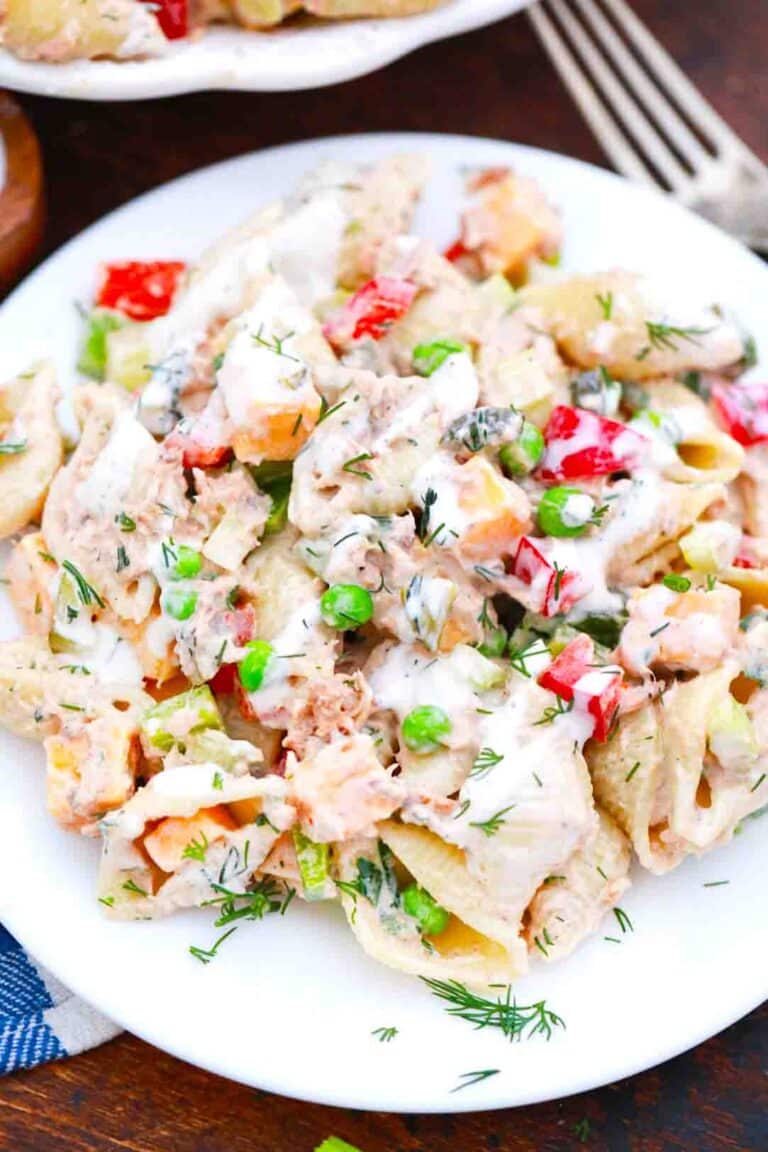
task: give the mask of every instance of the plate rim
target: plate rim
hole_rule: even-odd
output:
[[[260,80],[257,67],[227,75],[228,69],[241,68],[248,55],[248,37],[263,35],[257,31],[221,26],[208,34],[208,43],[218,30],[244,40],[220,48],[214,43],[206,69],[185,68],[184,46],[167,56],[140,61],[75,61],[61,65],[19,60],[0,45],[0,85],[19,92],[57,98],[104,102],[160,98],[205,91],[239,91],[262,92],[301,91],[346,82],[375,72],[427,45],[467,33],[512,16],[529,6],[534,0],[470,0],[487,5],[480,15],[471,12],[468,0],[466,9],[438,9],[405,17],[358,18],[355,22],[365,26],[375,22],[375,38],[369,38],[364,48],[341,61],[326,63],[321,52],[312,63],[304,59],[295,71],[287,68],[282,74]],[[205,38],[185,47],[205,49]],[[434,21],[433,27],[424,21]]]
[[[122,1012],[115,1014],[111,1004],[106,1011],[98,994],[94,1001],[86,985],[88,980],[67,973],[66,984],[74,993],[128,1031],[174,1057],[217,1075],[292,1099],[358,1111],[386,1111],[402,1114],[447,1114],[515,1108],[562,1099],[599,1088],[662,1065],[701,1044],[744,1018],[768,999],[768,972],[765,989],[755,997],[754,992],[731,995],[728,1009],[719,1011],[701,1028],[687,1033],[683,1042],[664,1049],[658,1060],[618,1053],[608,1075],[574,1072],[567,1088],[532,1090],[523,1101],[511,1102],[501,1096],[471,1100],[453,1099],[448,1109],[444,1101],[405,1106],[383,1095],[370,1104],[349,1101],[342,1090],[333,1092],[290,1089],[271,1081],[268,1074],[255,1078],[233,1070],[224,1062],[206,1058],[204,1051],[193,1058],[149,1026],[126,1026]],[[319,148],[329,150],[341,142],[346,146],[372,144],[391,149],[428,148],[437,140],[442,144],[502,147],[521,158],[552,158],[589,173],[591,178],[631,188],[642,198],[664,203],[665,209],[689,219],[745,257],[768,278],[768,270],[761,259],[734,238],[664,195],[622,177],[607,169],[555,151],[478,135],[412,132],[378,132],[324,136],[258,149],[194,169],[144,192],[94,221],[50,254],[0,303],[0,315],[32,286],[48,274],[49,266],[62,254],[79,244],[82,240],[174,186],[220,169],[234,168],[253,159]],[[18,933],[13,909],[4,909],[1,917],[6,927],[24,945],[24,932]],[[48,954],[41,962],[56,974],[56,964]],[[49,952],[55,952],[55,941],[50,941]],[[32,948],[38,957],[42,950]]]

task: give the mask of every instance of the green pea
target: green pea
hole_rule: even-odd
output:
[[[529,474],[537,465],[543,456],[545,444],[543,434],[539,428],[528,420],[524,420],[521,430],[516,440],[502,446],[499,453],[499,458],[501,466],[506,475],[511,478],[518,478]]]
[[[202,557],[200,553],[194,549],[185,545],[179,545],[176,550],[177,558],[174,567],[174,577],[180,579],[185,579],[192,578],[198,575],[202,567]]]
[[[451,914],[443,907],[426,891],[414,882],[402,891],[401,898],[402,907],[406,914],[417,920],[421,931],[424,935],[433,936],[443,933],[447,928]]]
[[[557,486],[549,489],[543,494],[537,510],[537,518],[540,529],[544,534],[554,537],[576,537],[582,535],[593,521],[594,503],[589,496],[589,513],[583,521],[568,513],[568,504],[572,499],[586,496],[579,487]]]
[[[687,592],[691,587],[691,580],[684,576],[674,573],[669,573],[664,576],[662,583],[666,587],[675,592],[682,593]]]
[[[428,377],[440,368],[451,355],[470,352],[468,346],[460,342],[447,339],[417,345],[413,350],[412,356],[414,367],[419,374]]]
[[[417,754],[424,755],[434,752],[438,749],[453,729],[449,716],[440,708],[431,704],[415,708],[407,714],[402,723],[402,737],[406,747]]]
[[[246,656],[238,663],[238,672],[241,683],[246,690],[250,692],[256,691],[262,686],[267,667],[273,656],[273,648],[268,642],[261,640],[255,640],[250,642],[245,646],[247,650]]]
[[[196,592],[179,588],[170,587],[166,590],[162,599],[162,606],[165,613],[175,619],[181,621],[189,619],[195,611],[197,604],[198,597]]]
[[[373,615],[374,606],[372,597],[369,591],[357,584],[336,584],[328,588],[321,598],[320,606],[322,619],[331,627],[341,630],[354,630],[368,622]]]

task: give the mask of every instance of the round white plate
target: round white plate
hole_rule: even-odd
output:
[[[548,1043],[539,1038],[511,1044],[493,1030],[475,1031],[464,1020],[451,1018],[421,982],[380,967],[360,952],[338,908],[291,906],[286,915],[242,926],[207,968],[188,955],[189,944],[209,947],[217,935],[208,912],[188,912],[157,923],[113,924],[103,918],[93,892],[99,846],[57,829],[45,811],[40,748],[1,733],[0,738],[0,920],[61,980],[134,1033],[188,1061],[263,1089],[342,1106],[393,1111],[455,1111],[520,1105],[582,1091],[654,1065],[704,1040],[757,1006],[768,993],[768,847],[765,822],[750,820],[732,844],[661,879],[639,874],[622,903],[635,927],[624,935],[610,916],[597,936],[560,966],[540,966],[514,990],[520,1004],[545,999],[568,1025]],[[118,210],[79,236],[28,278],[0,310],[0,379],[47,349],[69,382],[78,326],[74,301],[89,299],[96,262],[119,257],[193,257],[210,241],[266,200],[289,190],[300,175],[324,157],[363,162],[398,150],[425,150],[433,156],[435,175],[416,227],[445,245],[454,237],[463,166],[508,164],[539,179],[565,213],[565,267],[585,271],[620,265],[656,273],[689,294],[729,302],[759,339],[767,339],[764,308],[768,271],[755,257],[707,224],[664,199],[599,170],[562,157],[504,143],[459,137],[385,135],[322,140],[246,156],[177,180]],[[462,1073],[499,1068],[499,1075],[452,1095]],[[381,1043],[370,1033],[381,1026],[399,1029],[392,1043]],[[14,630],[7,604],[0,621],[3,636]]]
[[[165,57],[140,61],[77,61],[65,64],[34,63],[22,61],[0,48],[0,87],[44,95],[91,100],[135,100],[202,90],[278,91],[308,89],[348,80],[375,70],[428,43],[490,24],[526,6],[531,0],[446,0],[445,4],[432,12],[405,18],[334,21],[294,24],[262,34],[235,27],[211,27],[199,40],[172,45]]]

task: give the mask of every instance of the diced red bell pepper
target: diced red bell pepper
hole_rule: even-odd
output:
[[[223,664],[208,683],[214,695],[230,695],[234,693],[236,684],[237,668],[235,664]]]
[[[156,18],[164,35],[170,40],[179,39],[187,35],[188,29],[188,0],[143,0],[143,2],[153,4]]]
[[[326,337],[333,346],[340,347],[366,336],[378,341],[385,335],[389,326],[403,316],[409,309],[418,291],[417,285],[407,279],[388,276],[378,276],[362,286],[345,304],[338,314],[326,323],[323,330]]]
[[[553,692],[567,702],[573,699],[573,689],[578,680],[590,669],[590,665],[594,663],[594,642],[587,634],[581,634],[576,637],[556,656],[551,665],[540,674],[538,681],[541,686]]]
[[[648,438],[619,422],[608,419],[590,410],[561,405],[553,409],[545,429],[546,449],[537,474],[544,480],[553,480],[587,478],[624,470],[631,470],[641,462],[648,449]]]
[[[596,668],[588,669],[584,676],[575,684],[573,690],[574,710],[587,713],[595,720],[592,738],[599,742],[605,742],[609,736],[618,712],[623,684],[623,672],[619,669]]]
[[[443,255],[445,259],[452,263],[454,263],[466,256],[470,254],[469,248],[468,250],[462,240],[458,240],[444,251]]]
[[[768,441],[768,382],[741,381],[729,385],[718,383],[714,384],[711,391],[711,398],[717,414],[729,435],[742,445],[749,446]]]
[[[594,644],[591,638],[582,634],[569,643],[548,668],[543,671],[538,679],[539,684],[567,702],[573,701],[575,710],[590,715],[594,722],[592,737],[601,742],[607,739],[618,709],[623,683],[623,672],[618,668],[594,668]]]
[[[558,569],[547,559],[530,538],[522,536],[513,563],[512,573],[532,589],[533,595],[531,609],[547,617],[567,613],[589,590],[579,574],[568,569]]]
[[[194,418],[194,422],[179,425],[166,437],[165,448],[170,451],[181,448],[183,467],[188,468],[214,468],[223,466],[232,458],[233,452],[229,439],[231,432],[226,419],[226,414],[221,403],[217,403],[218,393],[214,392],[206,407]]]
[[[164,315],[169,311],[186,265],[179,261],[159,261],[151,262],[127,261],[103,265],[96,301],[99,306],[116,310],[136,321],[148,321]]]

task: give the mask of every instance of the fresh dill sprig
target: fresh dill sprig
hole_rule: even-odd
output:
[[[504,759],[504,755],[496,753],[494,750],[488,747],[483,747],[480,750],[469,773],[469,777],[481,777],[487,773]]]
[[[94,588],[85,578],[76,566],[70,560],[64,560],[61,565],[74,579],[78,596],[82,603],[87,606],[94,602],[102,609],[106,607],[105,602]]]
[[[630,918],[626,912],[621,908],[617,906],[612,909],[622,933],[625,933],[629,931],[634,932],[634,927]]]
[[[236,931],[237,926],[235,925],[217,939],[210,949],[205,949],[195,946],[189,946],[189,951],[191,955],[202,963],[207,965],[215,958],[221,945]]]
[[[472,992],[455,979],[446,981],[422,977],[423,981],[437,998],[443,1000],[448,1006],[445,1010],[450,1015],[459,1017],[474,1025],[476,1029],[495,1028],[511,1041],[542,1035],[548,1041],[556,1028],[566,1028],[563,1019],[547,1007],[545,1000],[529,1005],[520,1005],[512,997],[512,986],[505,986],[505,993],[494,1000]]]
[[[182,858],[195,860],[201,863],[205,862],[206,855],[209,844],[208,838],[203,830],[200,834],[200,839],[194,838],[186,845],[182,853]]]
[[[486,1070],[472,1071],[461,1074],[459,1078],[463,1082],[459,1084],[451,1090],[451,1094],[481,1082],[500,1073],[500,1069],[488,1069]]]
[[[374,459],[372,453],[364,452],[346,461],[342,466],[342,470],[348,473],[362,478],[369,481],[373,480],[372,474],[367,470],[353,467],[362,462]]]
[[[511,647],[508,650],[508,656],[511,666],[517,671],[527,678],[531,678],[531,672],[527,669],[526,661],[534,657],[539,656],[549,655],[549,650],[543,640],[535,640],[522,647],[515,648]]]
[[[373,1030],[371,1035],[378,1037],[379,1042],[388,1043],[398,1034],[398,1029],[395,1027],[380,1027]]]
[[[609,291],[602,295],[596,292],[595,297],[603,315],[603,319],[607,321],[611,320],[613,308],[613,292]]]
[[[428,487],[422,498],[422,510],[418,530],[419,539],[424,543],[428,535],[431,512],[432,508],[437,501],[438,497],[437,493],[434,488]]]
[[[469,822],[469,826],[478,828],[484,835],[490,838],[496,834],[505,822],[504,817],[507,813],[514,809],[517,805],[513,804],[500,810],[484,821]]]
[[[573,700],[566,702],[562,697],[556,696],[556,705],[545,708],[539,720],[535,721],[533,726],[538,726],[553,723],[558,716],[566,714],[572,711],[574,704]]]

